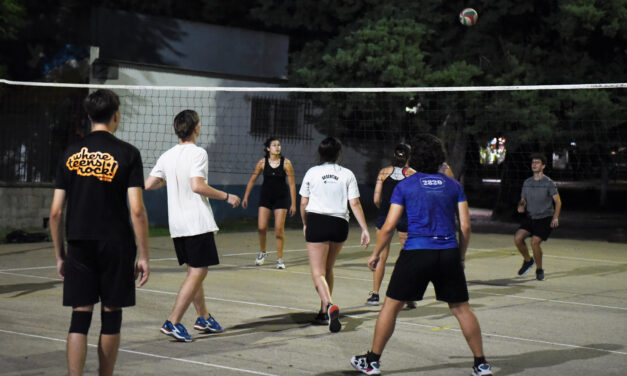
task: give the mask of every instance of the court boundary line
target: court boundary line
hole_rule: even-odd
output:
[[[211,367],[221,369],[258,375],[267,376],[278,376],[278,375],[238,368],[206,362],[197,361],[189,359],[173,357],[128,349],[122,348],[120,347],[118,351],[131,354],[144,356],[187,363]],[[67,339],[62,339],[26,333],[0,329],[0,333],[5,333],[40,339],[43,339],[63,343],[67,343]],[[97,345],[93,344],[87,344],[88,347],[97,348]]]

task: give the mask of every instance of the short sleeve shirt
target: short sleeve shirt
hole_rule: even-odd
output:
[[[54,188],[65,190],[67,199],[66,232],[68,240],[108,240],[128,241],[133,240],[132,228],[129,219],[129,211],[127,201],[129,187],[144,188],[143,167],[140,152],[136,147],[117,138],[107,131],[97,131],[89,134],[80,141],[68,147],[58,166]]]
[[[456,236],[456,224],[455,220],[458,203],[466,201],[466,197],[460,184],[455,180],[442,174],[432,174],[416,173],[398,183],[392,194],[391,203],[403,206],[407,214],[408,224],[408,237],[404,246],[404,250],[427,249],[445,249],[458,247]]]
[[[309,201],[305,211],[309,212],[342,218],[347,221],[349,220],[348,204],[348,200],[360,197],[357,181],[352,171],[339,165],[330,163],[327,163],[310,168],[306,173],[299,192],[302,197],[308,197]]]
[[[536,181],[533,177],[527,178],[523,184],[521,196],[527,201],[526,209],[529,215],[533,219],[538,219],[553,216],[554,212],[553,197],[558,191],[555,182],[545,175],[540,179]]]
[[[200,176],[206,183],[208,178],[208,156],[206,150],[194,144],[180,144],[171,148],[160,156],[149,175],[166,180],[167,186],[168,210],[169,231],[172,238],[191,236],[218,231],[218,227],[215,221],[210,203],[208,198],[192,191],[191,184],[191,178]]]

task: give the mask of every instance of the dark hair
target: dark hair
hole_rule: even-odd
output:
[[[411,139],[411,144],[412,152],[410,162],[410,166],[418,172],[429,173],[437,173],[446,159],[446,155],[442,141],[438,138],[430,134],[416,134]]]
[[[319,159],[321,163],[329,162],[336,163],[339,159],[342,147],[341,142],[337,138],[333,137],[327,137],[320,142],[318,149]]]
[[[266,139],[264,143],[264,151],[266,159],[268,156],[269,158],[269,151],[266,149],[269,148],[272,143],[272,141],[276,140],[279,141],[278,138],[274,137],[270,137]]]
[[[200,120],[198,114],[193,110],[188,110],[181,111],[181,112],[175,116],[173,124],[176,135],[183,141],[188,140],[193,133]]]
[[[396,167],[405,167],[405,166],[410,158],[411,152],[411,147],[404,143],[399,143],[395,148],[393,158],[392,165]]]
[[[112,91],[105,89],[99,89],[88,95],[83,102],[83,106],[90,119],[94,123],[104,123],[106,124],[110,122],[114,114],[118,111],[120,103],[119,96]]]
[[[541,153],[534,153],[530,155],[531,160],[536,159],[537,159],[541,160],[542,164],[546,166],[547,162],[547,159],[545,155]]]

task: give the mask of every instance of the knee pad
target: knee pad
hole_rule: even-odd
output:
[[[87,335],[89,330],[92,318],[92,311],[78,311],[74,310],[72,313],[70,326],[69,333],[78,333],[82,334]]]
[[[101,334],[110,335],[115,335],[119,334],[121,329],[122,315],[122,309],[112,311],[101,311]]]

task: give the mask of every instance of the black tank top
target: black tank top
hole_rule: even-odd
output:
[[[264,177],[261,189],[261,194],[276,198],[278,197],[282,197],[288,194],[288,187],[286,181],[286,173],[284,169],[284,157],[281,157],[279,165],[277,168],[272,168],[269,162],[269,158],[265,156],[265,162],[263,172],[263,177]]]
[[[380,205],[379,208],[379,216],[387,216],[389,209],[390,205],[390,201],[393,191],[396,186],[401,180],[405,179],[405,174],[407,167],[402,168],[400,167],[394,167],[393,171],[383,182]]]

